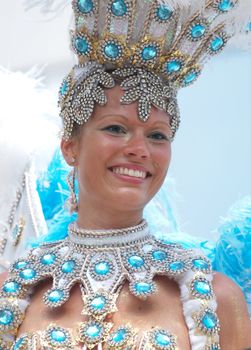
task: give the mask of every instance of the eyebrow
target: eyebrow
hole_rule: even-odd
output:
[[[100,120],[110,117],[120,117],[126,120],[127,122],[129,118],[124,115],[120,114],[107,114],[99,117]],[[168,122],[166,122],[161,120],[160,121],[158,120],[153,123],[155,124],[162,124],[170,128],[170,125],[168,121],[167,121]],[[168,116],[167,115],[167,119],[168,120]]]

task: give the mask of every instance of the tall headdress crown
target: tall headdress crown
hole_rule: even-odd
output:
[[[115,85],[114,79],[120,79],[121,87],[126,91],[121,102],[127,104],[138,100],[138,113],[141,120],[146,121],[149,117],[152,105],[166,111],[170,117],[173,137],[179,125],[179,115],[176,96],[178,90],[191,84],[197,79],[201,72],[204,64],[209,58],[219,53],[226,45],[229,40],[238,33],[247,33],[247,28],[245,23],[251,15],[249,0],[104,0],[72,0],[75,19],[75,29],[71,34],[71,41],[72,47],[78,58],[79,65],[75,67],[63,83],[60,90],[60,98],[61,114],[64,124],[64,138],[70,138],[75,123],[80,124],[88,120],[93,110],[95,102],[101,104],[106,104],[106,97],[102,88],[109,88]]]

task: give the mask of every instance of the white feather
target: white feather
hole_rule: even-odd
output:
[[[33,69],[26,73],[16,72],[14,73],[0,68],[0,94],[1,98],[0,111],[0,162],[1,166],[0,179],[0,221],[4,222],[9,213],[10,206],[15,198],[16,189],[20,187],[23,173],[32,158],[35,162],[37,173],[46,169],[54,151],[57,142],[57,136],[59,132],[59,125],[57,125],[55,120],[56,110],[52,106],[52,94],[43,87],[42,82],[38,69]]]
[[[37,7],[40,8],[42,13],[51,13],[56,14],[62,11],[66,6],[70,4],[70,0],[24,0],[24,5],[26,10],[29,10]]]

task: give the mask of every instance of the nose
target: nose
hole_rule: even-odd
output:
[[[132,157],[142,159],[148,159],[150,156],[149,146],[147,143],[147,141],[144,135],[138,134],[136,135],[132,135],[128,140],[126,145],[124,149],[124,154],[128,157]]]

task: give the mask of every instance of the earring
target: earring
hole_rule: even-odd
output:
[[[75,168],[73,168],[68,175],[66,180],[68,185],[70,189],[70,195],[67,200],[66,203],[67,208],[69,209],[70,213],[77,212],[78,210],[78,204],[77,197],[75,191],[75,184],[76,172]]]
[[[73,155],[70,160],[70,161],[72,164],[73,166],[76,161],[76,159]]]

